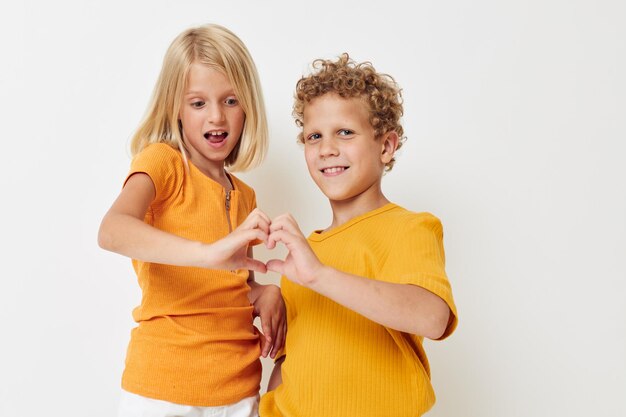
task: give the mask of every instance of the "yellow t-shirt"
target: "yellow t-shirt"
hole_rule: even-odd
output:
[[[141,304],[133,311],[133,318],[139,325],[132,330],[122,382],[124,390],[144,396],[181,404],[196,406],[219,406],[233,403],[258,393],[261,375],[260,352],[258,335],[253,325],[253,308],[248,300],[247,270],[229,271],[167,265],[132,260],[142,292]],[[156,195],[145,216],[145,222],[157,228],[192,240],[211,243],[229,234],[229,220],[234,230],[256,206],[254,191],[235,177],[230,175],[234,189],[230,193],[230,206],[226,210],[226,192],[221,185],[207,177],[190,162],[187,172],[180,152],[165,144],[157,143],[147,147],[133,159],[129,176],[139,172],[148,174],[155,185]]]
[[[436,399],[430,381],[429,364],[422,345],[423,338],[384,327],[322,296],[283,277],[281,287],[287,307],[288,329],[282,373],[283,384],[262,397],[260,408],[260,417],[369,417],[388,417],[418,416],[430,409]],[[427,213],[413,213],[391,203],[355,218],[339,227],[323,233],[315,232],[309,236],[308,241],[321,262],[344,272],[387,282],[418,285],[441,297],[451,307],[452,317],[442,339],[451,334],[457,323],[457,314],[445,268],[442,226],[437,218]]]

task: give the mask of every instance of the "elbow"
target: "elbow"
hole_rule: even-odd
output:
[[[105,217],[102,222],[99,229],[97,238],[98,246],[103,249],[111,251],[113,250],[113,237],[109,227],[107,223],[107,218]]]
[[[451,315],[450,308],[444,303],[444,308],[438,309],[438,311],[430,317],[424,336],[432,340],[437,340],[444,336],[445,332],[448,327]]]

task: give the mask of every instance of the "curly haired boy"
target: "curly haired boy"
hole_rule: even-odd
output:
[[[431,408],[435,400],[428,362],[422,343],[424,337],[438,341],[450,335],[457,325],[457,314],[445,268],[442,225],[433,214],[411,212],[389,201],[382,192],[381,181],[384,172],[391,170],[395,161],[394,154],[404,140],[400,119],[403,112],[401,91],[391,76],[378,73],[370,63],[355,63],[344,53],[337,61],[315,60],[313,73],[297,82],[294,112],[309,173],[330,202],[334,219],[329,227],[315,231],[305,238],[293,217],[287,213],[271,221],[268,247],[283,243],[289,252],[286,260],[269,260],[267,269],[282,273],[281,287],[287,308],[288,332],[284,350],[279,355],[266,393],[260,404],[260,417],[420,416]]]

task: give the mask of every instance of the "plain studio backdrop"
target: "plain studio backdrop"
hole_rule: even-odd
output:
[[[209,21],[227,26],[243,39],[256,62],[263,83],[271,134],[270,153],[261,167],[240,176],[257,190],[259,206],[272,216],[291,211],[305,233],[330,225],[330,205],[308,177],[291,112],[294,85],[315,57],[332,58],[347,50],[357,61],[371,60],[379,71],[392,74],[404,90],[406,143],[392,172],[382,180],[387,198],[415,211],[431,211],[443,221],[448,272],[459,311],[459,328],[444,342],[426,341],[438,401],[430,415],[493,417],[531,416],[626,416],[626,276],[623,262],[626,254],[626,177],[624,143],[626,136],[626,4],[622,1],[385,1],[250,2],[206,1],[107,1],[3,2],[0,8],[0,109],[3,137],[1,165],[0,249],[0,416],[113,416],[116,412],[126,347],[133,324],[130,310],[140,302],[140,292],[129,259],[99,249],[95,241],[100,221],[119,191],[129,166],[129,139],[145,111],[167,47],[179,31]],[[256,251],[261,260],[285,255],[283,248],[276,252]],[[277,275],[258,276],[261,282],[278,282]],[[271,362],[264,361],[264,393]]]

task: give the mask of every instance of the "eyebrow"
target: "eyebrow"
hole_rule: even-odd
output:
[[[206,93],[202,91],[189,91],[184,94],[185,96],[194,95],[203,95]],[[229,90],[222,95],[227,96],[233,95],[236,96],[236,94],[234,90]]]

